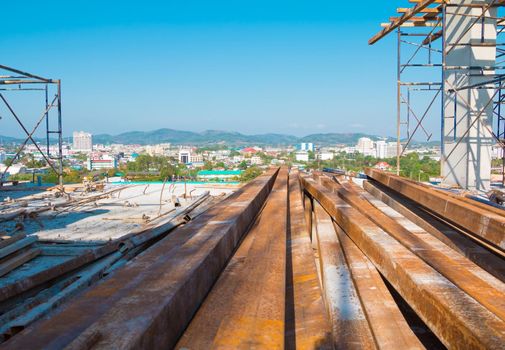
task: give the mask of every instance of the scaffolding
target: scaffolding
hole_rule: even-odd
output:
[[[498,12],[505,4],[505,0],[479,1],[470,1],[456,4],[446,0],[408,0],[415,5],[411,8],[397,8],[399,16],[390,18],[390,22],[381,24],[383,29],[369,40],[370,46],[391,33],[396,32],[397,42],[397,165],[396,172],[400,175],[401,165],[401,157],[411,144],[414,137],[421,131],[428,141],[432,136],[422,124],[432,115],[440,115],[441,137],[441,166],[449,160],[457,146],[469,135],[471,129],[478,123],[491,134],[497,146],[501,148],[502,166],[501,165],[502,180],[505,184],[505,115],[502,107],[505,103],[505,60],[505,43],[499,41],[505,29],[505,18]],[[496,60],[493,66],[482,65],[454,66],[447,64],[447,57],[455,48],[469,45],[479,47],[492,47],[496,49]],[[471,18],[471,24],[456,38],[455,42],[447,43],[447,20],[449,16]],[[483,89],[489,90],[490,99],[476,110],[461,94],[465,90],[475,91]],[[457,129],[461,127],[457,117],[457,105],[462,105],[477,117],[458,138]],[[456,146],[445,156],[444,149],[445,126],[451,128]],[[458,76],[475,77],[482,77],[483,81],[473,84],[466,83],[469,79],[461,79],[455,83],[448,81],[449,72],[457,72]],[[492,106],[495,122],[491,127],[481,120],[485,109]],[[480,31],[480,39],[469,43],[462,42],[464,35],[478,27]],[[486,41],[487,23],[492,23],[496,31],[496,41],[491,43]],[[409,72],[423,68],[423,74],[409,76]],[[479,14],[460,10],[463,8],[480,9]],[[419,106],[414,107],[416,101],[420,105],[420,100],[426,104],[419,114]],[[453,113],[448,113],[447,106],[453,99]],[[422,92],[425,96],[419,100],[418,94]],[[439,77],[427,81],[425,77]],[[451,100],[446,98],[449,93]]]
[[[0,187],[6,182],[5,176],[9,168],[20,156],[28,143],[31,142],[36,148],[47,164],[57,175],[60,188],[63,186],[63,146],[62,123],[61,94],[61,81],[58,79],[51,79],[42,77],[2,65],[0,65],[0,101],[7,109],[9,113],[14,119],[25,135],[25,139],[17,150],[15,155],[4,171],[0,175]],[[30,129],[27,128],[26,123],[7,98],[9,94],[22,92],[26,91],[40,91],[45,107],[36,121],[35,125]],[[45,125],[45,145],[40,145],[34,138],[34,134],[42,125]],[[57,148],[51,147],[56,135]]]

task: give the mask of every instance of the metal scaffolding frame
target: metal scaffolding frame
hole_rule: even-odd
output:
[[[494,0],[486,4],[452,4],[445,0],[410,0],[417,4],[411,9],[402,8],[397,10],[403,16],[390,18],[390,22],[382,24],[384,28],[368,41],[370,45],[375,43],[393,31],[397,31],[397,175],[401,171],[401,157],[407,149],[415,135],[422,130],[428,141],[431,137],[422,124],[433,110],[433,106],[439,103],[441,116],[441,151],[444,156],[443,147],[444,128],[448,118],[444,110],[444,91],[455,94],[454,110],[460,102],[472,111],[470,104],[458,92],[470,89],[493,89],[490,99],[482,110],[476,111],[477,117],[458,140],[453,150],[465,137],[478,121],[488,130],[502,150],[502,176],[505,184],[505,117],[502,106],[505,102],[505,60],[505,43],[498,42],[505,30],[505,17],[499,15],[494,17],[488,12],[492,8],[499,8],[505,6],[505,0]],[[496,60],[495,66],[468,66],[452,67],[446,65],[446,56],[456,47],[468,44],[461,43],[462,37],[477,24],[484,24],[488,19],[497,21]],[[455,43],[448,45],[446,38],[446,17],[449,10],[456,7],[464,7],[481,8],[483,12],[479,15],[452,13],[452,15],[472,17],[474,21],[458,38]],[[453,86],[445,79],[447,70],[458,70],[462,75],[473,76],[485,76],[490,78],[480,84]],[[437,69],[441,77],[440,81],[404,81],[405,72],[414,68]],[[433,95],[422,114],[416,113],[413,107],[413,91],[424,91]],[[495,123],[492,129],[481,121],[481,117],[486,107],[492,104]],[[402,54],[405,45],[416,48],[404,62]],[[428,52],[427,58],[422,62],[417,62],[421,52]],[[481,25],[481,43],[475,44],[484,46],[484,26]],[[452,116],[455,138],[458,121]],[[452,154],[452,150],[442,161],[446,161]],[[406,135],[407,141],[402,143],[402,135]]]
[[[63,150],[62,119],[61,96],[61,80],[57,79],[51,79],[42,77],[15,69],[11,67],[0,65],[0,99],[16,122],[20,127],[26,136],[11,162],[12,165],[16,161],[29,141],[36,147],[48,165],[57,174],[60,188],[63,188]],[[45,108],[30,131],[26,126],[22,119],[9,102],[6,96],[9,92],[38,91],[43,92],[43,97],[45,104]],[[46,138],[45,151],[43,151],[40,145],[34,140],[33,136],[42,124],[45,124],[45,130]],[[54,135],[57,137],[57,148],[56,152],[51,152],[50,144]],[[5,177],[10,165],[0,175],[0,188],[5,181]],[[51,124],[51,119],[56,119],[56,124],[54,128]]]

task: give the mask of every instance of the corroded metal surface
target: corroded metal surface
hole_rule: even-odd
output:
[[[505,217],[494,212],[444,194],[439,191],[422,186],[406,180],[400,177],[374,169],[367,169],[366,172],[368,176],[411,199],[432,211],[446,218],[446,219],[493,244],[503,250],[505,249]]]
[[[200,308],[177,345],[177,349],[198,349],[221,348],[240,349],[251,348],[282,349],[284,345],[285,322],[286,240],[288,213],[288,178],[287,169],[282,168],[278,176],[271,193],[260,215],[216,283],[203,304]]]
[[[365,181],[363,185],[365,190],[419,226],[456,251],[462,254],[505,283],[505,260],[495,255],[467,237],[446,224],[439,221],[410,200],[397,194],[390,190],[375,182]]]
[[[371,330],[363,310],[341,247],[330,217],[316,201],[314,205],[315,213],[316,235],[321,275],[326,304],[332,324],[334,345],[335,349],[378,349]]]
[[[376,268],[364,254],[359,249],[338,225],[334,224],[340,243],[342,247],[357,290],[376,342],[380,349],[424,349],[424,347],[414,333],[410,328],[399,309]]]
[[[122,349],[131,348],[169,348],[173,346],[217,278],[244,233],[263,204],[274,182],[276,171],[272,171],[266,175],[260,177],[199,217],[161,241],[102,283],[92,288],[48,319],[36,323],[3,345],[5,349],[46,348],[62,348],[70,344],[86,344],[90,347]]]
[[[331,327],[326,312],[319,281],[310,239],[305,220],[301,189],[299,183],[298,172],[291,172],[289,179],[289,220],[290,226],[288,231],[287,252],[287,282],[286,297],[287,301],[286,320],[286,349],[332,349]]]
[[[420,237],[395,220],[388,216],[361,196],[361,192],[368,193],[356,187],[353,192],[329,179],[323,183],[334,191],[340,197],[390,235],[412,252],[418,256],[456,285],[499,317],[505,321],[505,284],[490,275],[465,257],[455,252],[429,235]]]
[[[318,201],[381,273],[408,303],[428,326],[446,346],[453,348],[493,349],[502,347],[505,340],[505,322],[480,304],[406,248],[363,215],[329,190],[310,179],[304,178],[302,182],[305,190]]]

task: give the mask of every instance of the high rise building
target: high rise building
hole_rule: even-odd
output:
[[[387,148],[388,146],[386,141],[381,140],[376,142],[376,157],[382,159],[387,158]]]
[[[395,142],[388,142],[387,145],[386,157],[389,158],[395,157],[398,155],[397,148],[397,143]],[[402,152],[403,148],[400,144],[400,153]]]
[[[356,148],[358,152],[363,154],[367,156],[375,156],[374,146],[374,142],[369,138],[365,137],[361,137],[358,141]]]
[[[300,143],[298,149],[301,151],[314,151],[314,147],[313,143]]]
[[[91,152],[93,143],[92,142],[92,135],[83,131],[79,131],[81,132],[73,132],[73,147],[72,147],[74,151],[85,152]]]

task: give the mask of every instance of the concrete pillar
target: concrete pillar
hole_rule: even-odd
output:
[[[446,57],[444,75],[444,97],[442,137],[443,141],[442,160],[442,175],[445,179],[444,183],[451,185],[458,185],[466,189],[486,191],[490,186],[491,158],[491,148],[494,142],[492,135],[493,103],[488,103],[495,91],[494,89],[466,89],[454,94],[451,90],[480,83],[492,79],[495,70],[485,70],[482,76],[482,69],[459,69],[455,67],[494,67],[496,59],[496,20],[486,18],[483,26],[481,20],[468,31],[471,25],[482,12],[482,8],[474,8],[459,6],[448,6],[446,11],[445,26]],[[489,4],[492,0],[453,0],[450,4]],[[496,16],[497,11],[495,7],[486,14],[490,16]],[[462,46],[452,46],[461,38],[459,42]],[[473,123],[478,117],[480,121]],[[473,15],[474,17],[460,15]]]

